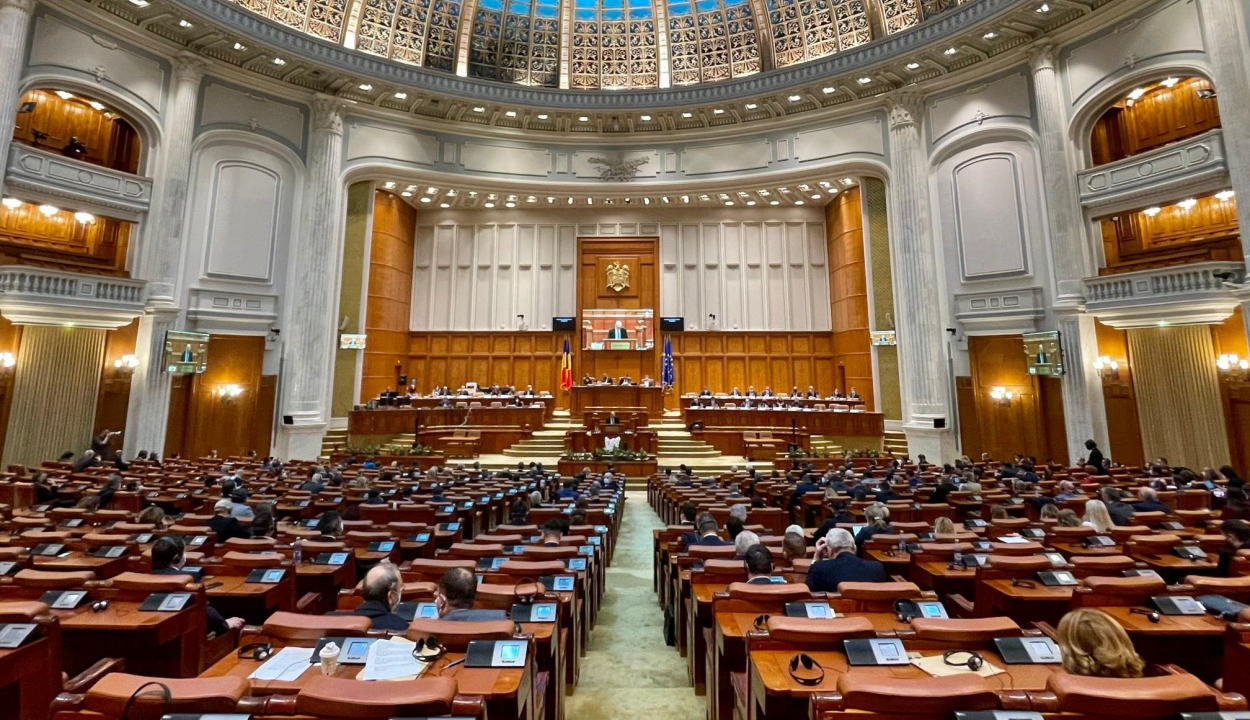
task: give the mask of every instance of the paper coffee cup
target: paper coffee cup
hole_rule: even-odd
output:
[[[337,669],[340,649],[335,642],[329,642],[319,651],[319,658],[323,675],[332,675]]]

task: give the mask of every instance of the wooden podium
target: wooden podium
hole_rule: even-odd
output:
[[[585,409],[594,407],[601,408],[646,408],[650,417],[657,418],[663,414],[663,387],[644,387],[636,385],[579,385],[571,388],[571,415],[580,416]]]

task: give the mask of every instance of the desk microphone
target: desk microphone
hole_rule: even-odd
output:
[[[1145,608],[1131,608],[1129,613],[1144,615],[1152,623],[1159,623],[1161,618],[1159,612]]]

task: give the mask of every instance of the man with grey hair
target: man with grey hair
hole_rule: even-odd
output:
[[[1138,513],[1145,512],[1162,512],[1166,514],[1172,514],[1172,508],[1165,504],[1159,501],[1157,491],[1149,487],[1141,487],[1138,492],[1139,501],[1132,504],[1133,510]]]
[[[888,577],[881,562],[860,559],[856,554],[856,545],[855,540],[848,531],[842,528],[834,528],[823,538],[818,541],[816,547],[816,560],[809,569],[806,582],[809,588],[815,592],[836,592],[841,582],[888,582]]]
[[[739,533],[734,542],[736,558],[740,559],[745,558],[747,551],[754,546],[760,544],[760,539],[758,535],[751,531],[744,530]]]
[[[729,516],[731,518],[737,518],[745,524],[747,518],[749,506],[743,503],[739,503],[731,506]]]
[[[402,591],[402,577],[397,567],[389,562],[381,562],[370,569],[361,584],[362,603],[353,611],[332,613],[362,616],[371,618],[371,629],[402,632],[408,629],[409,622],[393,611],[401,603]]]

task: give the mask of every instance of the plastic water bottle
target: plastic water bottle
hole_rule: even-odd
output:
[[[292,545],[293,554],[292,552],[293,565],[299,565],[302,561],[302,538],[296,538]]]

